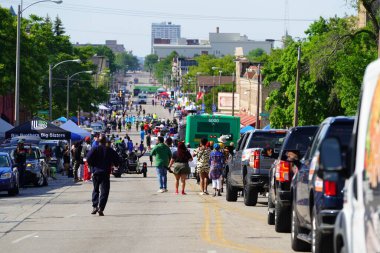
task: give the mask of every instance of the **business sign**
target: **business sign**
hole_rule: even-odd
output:
[[[218,109],[221,110],[232,110],[233,99],[232,98],[232,93],[224,92],[219,92],[218,95]],[[235,93],[234,96],[235,97],[234,102],[234,108],[237,112],[239,109],[239,101],[240,97],[238,93]]]
[[[47,122],[43,120],[32,120],[31,123],[31,130],[41,130],[47,128]]]

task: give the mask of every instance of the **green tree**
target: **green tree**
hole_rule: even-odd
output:
[[[154,74],[155,78],[160,82],[158,83],[164,84],[165,79],[166,80],[169,80],[170,77],[172,72],[172,62],[174,58],[178,57],[178,56],[177,52],[173,51],[172,53],[165,58],[157,62],[154,66]]]
[[[158,61],[158,56],[155,54],[150,54],[145,57],[144,66],[145,70],[151,73],[152,73],[153,69],[155,65]]]
[[[65,30],[63,26],[62,22],[58,15],[57,15],[55,20],[54,23],[54,35],[59,36],[63,35],[64,33],[65,35]]]
[[[137,70],[139,67],[139,63],[137,57],[130,52],[125,52],[121,53],[118,53],[116,56],[115,63],[117,67],[117,69],[121,70],[124,72],[128,70]]]

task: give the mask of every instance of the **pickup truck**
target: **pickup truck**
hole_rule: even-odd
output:
[[[226,191],[226,200],[231,202],[233,201],[237,201],[238,191],[243,191],[245,205],[249,206],[253,206],[257,205],[258,193],[265,194],[268,189],[268,179],[269,169],[274,159],[268,156],[263,156],[262,154],[265,149],[269,147],[274,147],[273,153],[278,153],[281,143],[287,132],[286,130],[253,130],[247,132],[239,139],[235,153],[227,164],[226,169],[227,178]]]
[[[299,161],[305,154],[312,142],[314,136],[319,126],[301,126],[290,129],[284,141],[277,159],[273,163],[269,172],[269,178],[270,182],[269,184],[268,207],[268,224],[273,225],[274,223],[276,232],[290,232],[291,206],[291,181],[296,170],[299,165]]]
[[[335,220],[343,205],[343,195],[342,191],[344,186],[344,169],[337,173],[324,173],[323,166],[320,166],[321,156],[320,151],[323,141],[328,138],[334,138],[344,147],[344,152],[340,153],[337,158],[329,155],[329,159],[342,159],[345,157],[351,138],[354,122],[354,117],[331,117],[324,120],[314,138],[313,144],[304,157],[301,162],[301,166],[294,176],[291,187],[292,197],[292,212],[291,241],[292,249],[296,251],[304,251],[312,248],[312,252],[334,252],[332,236],[334,229]]]

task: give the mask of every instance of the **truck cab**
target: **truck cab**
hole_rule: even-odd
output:
[[[258,195],[259,193],[264,194],[268,191],[268,176],[270,167],[275,158],[274,156],[272,157],[264,156],[263,151],[267,148],[274,147],[273,152],[278,153],[281,146],[282,140],[285,136],[287,132],[286,130],[254,130],[244,133],[239,140],[236,152],[227,164],[227,188],[226,201],[236,201],[237,197],[238,191],[244,191],[244,203],[248,206],[256,206]]]

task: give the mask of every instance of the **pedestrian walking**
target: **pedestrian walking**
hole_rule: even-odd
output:
[[[142,141],[144,141],[145,133],[146,135],[145,131],[140,131],[141,142]]]
[[[146,137],[146,144],[148,149],[150,150],[151,148],[151,134],[148,133]]]
[[[193,153],[193,157],[197,157],[196,173],[199,175],[200,181],[201,195],[207,195],[209,194],[207,190],[208,184],[208,175],[210,171],[210,167],[209,163],[210,159],[210,155],[211,151],[207,145],[208,141],[207,138],[202,138],[200,144],[200,146],[196,149],[195,149]]]
[[[222,171],[224,164],[224,156],[222,152],[220,152],[220,145],[218,144],[214,144],[214,149],[210,154],[210,169],[209,176],[212,181],[212,186],[214,190],[214,196],[213,194],[214,198],[216,195],[221,196],[221,190],[220,192],[221,186],[221,181]]]
[[[158,144],[153,148],[151,152],[151,156],[155,156],[155,162],[156,168],[159,184],[160,189],[157,191],[161,193],[166,192],[167,192],[167,171],[169,167],[169,162],[172,156],[172,154],[168,146],[164,144],[164,138],[160,136],[157,141],[158,141]]]
[[[122,126],[121,120],[119,118],[118,125],[118,131],[121,132]]]
[[[64,169],[62,173],[62,175],[66,175],[69,176],[70,160],[70,155],[69,146],[67,145],[65,145],[65,148],[63,154],[63,159]]]
[[[133,147],[134,149],[133,142],[130,138],[128,141],[127,149],[128,148],[129,153],[133,152]]]
[[[145,149],[143,142],[142,140],[139,146],[140,153],[143,154],[143,152]]]
[[[99,142],[100,140],[100,144],[98,147],[91,149],[87,156],[87,161],[92,168],[93,178],[93,186],[94,186],[92,194],[92,205],[93,209],[91,214],[99,213],[99,216],[104,216],[104,210],[106,206],[109,194],[110,188],[110,175],[112,166],[118,167],[119,165],[120,159],[117,153],[111,148],[106,146],[107,141],[105,136],[101,136]]]
[[[175,151],[169,165],[169,170],[173,165],[173,172],[175,176],[176,181],[175,184],[175,194],[178,194],[179,182],[179,180],[181,180],[182,186],[182,195],[186,195],[185,189],[187,176],[191,173],[191,170],[189,165],[189,161],[192,161],[193,159],[190,153],[183,142],[179,142],[178,146],[177,151]]]
[[[76,143],[73,150],[74,162],[73,170],[74,182],[79,182],[78,171],[82,162],[81,152],[82,150],[82,141]]]

